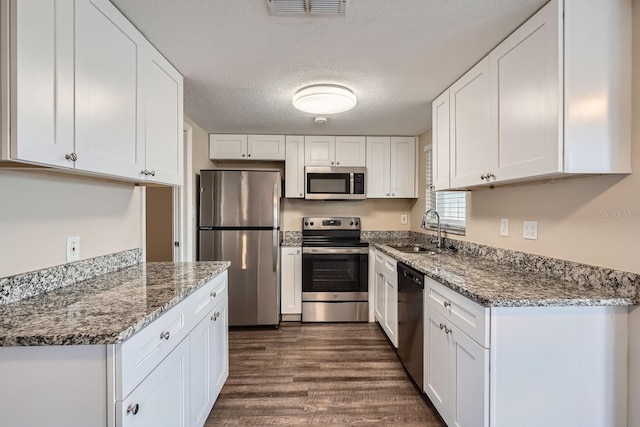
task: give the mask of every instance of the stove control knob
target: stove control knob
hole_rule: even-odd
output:
[[[358,220],[357,222],[356,220],[355,225],[358,226],[359,224]]]
[[[350,225],[353,226],[354,224],[353,220],[352,222],[351,220]]]
[[[304,225],[307,226],[310,224],[307,222],[305,222]]]
[[[315,224],[312,222],[310,222],[310,225],[312,226]]]

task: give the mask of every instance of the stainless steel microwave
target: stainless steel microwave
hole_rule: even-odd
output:
[[[366,198],[366,168],[362,167],[323,167],[309,166],[305,168],[305,199],[316,200],[357,200]]]

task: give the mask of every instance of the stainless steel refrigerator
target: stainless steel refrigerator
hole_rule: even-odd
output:
[[[229,271],[228,295],[229,307],[228,314],[229,326],[278,325],[280,316],[280,300],[279,265],[281,176],[279,171],[209,170],[202,170],[200,178],[199,228],[199,260],[227,260],[232,262]]]

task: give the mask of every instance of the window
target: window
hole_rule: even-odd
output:
[[[435,209],[440,216],[441,225],[442,229],[455,234],[465,234],[466,226],[466,191],[432,191],[432,149],[430,145],[425,151],[426,159],[426,202],[425,211],[429,209]],[[428,227],[435,228],[437,223],[435,215],[430,214],[428,220]]]

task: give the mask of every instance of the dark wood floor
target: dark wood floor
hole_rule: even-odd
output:
[[[229,337],[230,355],[230,375],[205,425],[209,427],[223,425],[321,425],[332,426],[361,424],[365,425],[441,427],[445,426],[431,405],[411,382],[394,352],[377,324],[358,323],[352,324],[315,324],[283,323],[279,329],[232,330]]]

